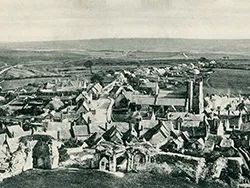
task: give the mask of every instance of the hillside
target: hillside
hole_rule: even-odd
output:
[[[183,51],[193,53],[203,53],[201,52],[210,53],[233,53],[248,54],[250,47],[250,40],[224,40],[182,39],[158,38],[139,38],[131,39],[99,39],[83,40],[61,41],[35,42],[11,43],[0,43],[0,49],[15,49],[38,50],[84,50],[101,50],[130,51],[139,50],[143,51],[174,52],[178,52]]]
[[[171,188],[180,188],[184,187],[189,188],[200,188],[205,187],[210,188],[223,188],[224,186],[215,183],[213,184],[207,184],[198,185],[184,180],[180,178],[172,178],[166,175],[158,175],[147,173],[137,173],[127,174],[125,177],[121,178],[102,172],[91,170],[68,170],[64,170],[44,171],[37,170],[25,172],[19,175],[5,180],[0,184],[1,188],[12,188],[16,187],[29,188],[37,187],[42,188],[65,188],[72,187],[76,188],[80,187],[84,187],[88,188],[93,187],[118,188],[129,188],[133,187],[140,188],[162,188],[166,187]]]

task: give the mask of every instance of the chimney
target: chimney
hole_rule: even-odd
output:
[[[202,113],[204,110],[204,102],[203,87],[203,81],[202,79],[199,83],[199,114],[203,114]]]
[[[219,105],[218,108],[217,106],[218,116],[220,116],[221,108]]]
[[[91,134],[90,127],[92,125],[88,124],[87,126],[87,130],[89,135]]]
[[[240,113],[238,123],[238,130],[239,130],[243,122],[242,119],[242,113]]]
[[[139,138],[141,136],[141,132],[143,129],[143,124],[142,126],[141,121],[137,122],[137,123],[135,127],[138,134],[137,135]]]
[[[19,123],[19,126],[23,128],[23,124],[21,120]]]
[[[158,119],[158,124],[161,124],[162,122],[162,120],[160,119]]]
[[[108,129],[108,124],[109,123],[105,122],[105,131],[109,130]]]
[[[88,117],[88,121],[87,124],[90,125],[91,123],[91,119],[92,118]]]
[[[131,122],[129,122],[129,130],[132,130],[133,126]]]
[[[192,112],[193,108],[193,88],[194,90],[193,85],[193,81],[191,80],[190,79],[187,83],[188,98],[188,112]]]

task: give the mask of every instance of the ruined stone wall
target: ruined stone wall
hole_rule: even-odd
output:
[[[160,152],[162,153],[158,153],[155,158],[157,163],[167,163],[173,170],[172,174],[173,173],[182,173],[186,174],[186,176],[195,182],[198,183],[199,179],[200,180],[202,172],[206,165],[205,164],[205,159],[203,158],[195,157],[179,154],[167,152],[168,153]]]
[[[33,168],[33,149],[37,142],[36,140],[30,140],[32,141],[28,141],[25,145],[23,143],[19,143],[19,145],[18,149],[14,152],[12,154],[9,160],[9,166],[4,173],[0,173],[0,181],[4,180],[3,179],[17,175],[25,171],[29,170]],[[48,156],[49,160],[48,161],[50,169],[56,168],[58,167],[59,159],[59,154],[56,141],[52,141],[52,144],[49,144],[49,153],[50,155]]]

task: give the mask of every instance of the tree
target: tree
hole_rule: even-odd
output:
[[[204,57],[200,57],[199,60],[201,62],[206,62],[208,60]]]
[[[98,74],[93,74],[91,77],[91,82],[94,83],[98,82],[98,84],[99,82],[102,86],[104,78],[102,75]]]
[[[240,113],[244,110],[246,111],[245,104],[243,100],[242,102],[238,104],[237,109],[238,109]]]
[[[91,74],[93,74],[92,70],[93,62],[89,60],[87,60],[84,64],[85,67],[90,69]]]
[[[67,150],[63,147],[62,147],[58,149],[59,155],[59,162],[63,162],[69,159],[70,157],[68,153],[67,154]]]

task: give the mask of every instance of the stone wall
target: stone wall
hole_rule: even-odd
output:
[[[205,160],[204,158],[194,157],[191,156],[174,153],[166,152],[168,153],[163,152],[159,152],[161,153],[156,154],[155,161],[156,159],[156,163],[167,163],[173,170],[172,174],[173,173],[176,173],[183,174],[183,173],[189,178],[195,182],[198,183],[198,182],[201,178],[202,172],[206,165],[205,164]]]

